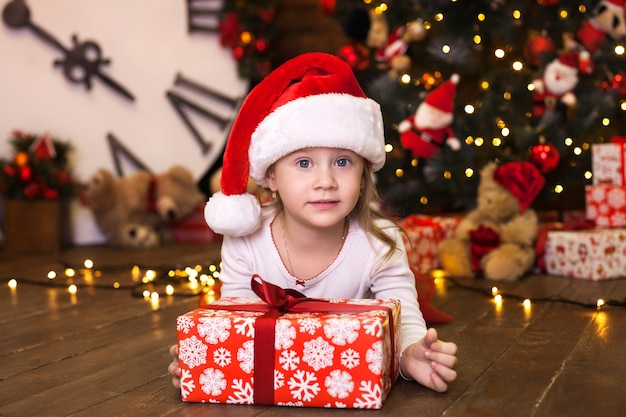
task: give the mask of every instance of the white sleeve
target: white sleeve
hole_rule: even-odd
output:
[[[227,236],[224,236],[221,248],[221,264],[220,280],[222,284],[221,291],[221,296],[236,297],[257,297],[251,288],[251,279],[254,273],[253,268],[251,264],[252,258],[249,253],[246,239]]]
[[[414,275],[409,266],[405,246],[399,231],[393,233],[399,249],[387,260],[381,260],[373,274],[371,290],[376,299],[387,299],[392,298],[399,299],[401,303],[401,351],[405,350],[408,346],[420,340],[426,333],[427,329],[425,321],[419,308]]]

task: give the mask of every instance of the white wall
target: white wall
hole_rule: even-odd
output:
[[[113,132],[126,146],[155,172],[164,170],[177,163],[184,163],[199,178],[215,161],[226,137],[227,129],[223,131],[213,124],[196,119],[204,135],[215,140],[214,152],[203,155],[164,94],[173,88],[175,73],[180,72],[215,89],[233,96],[243,96],[247,88],[247,82],[238,78],[230,50],[220,47],[217,35],[188,34],[186,23],[186,1],[180,0],[28,0],[32,21],[52,34],[67,48],[72,46],[71,36],[76,34],[81,42],[92,38],[101,46],[104,57],[112,61],[103,71],[131,91],[137,99],[133,103],[116,93],[95,77],[91,91],[69,82],[59,68],[53,68],[53,61],[64,58],[62,52],[45,43],[28,28],[14,29],[0,22],[0,156],[8,157],[10,149],[5,139],[14,128],[34,132],[47,132],[74,145],[74,171],[79,180],[85,180],[100,167],[115,169],[106,139],[107,132]],[[91,218],[91,213],[77,202],[73,206],[74,240],[77,244],[101,242],[102,238]],[[189,91],[182,94],[204,105],[206,98]],[[225,116],[231,112],[230,108],[213,103]],[[9,1],[4,0],[0,2],[2,10]]]

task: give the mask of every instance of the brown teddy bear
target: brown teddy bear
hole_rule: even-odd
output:
[[[441,241],[438,246],[438,256],[440,264],[446,273],[452,276],[471,277],[479,275],[492,280],[513,281],[518,279],[531,269],[535,260],[534,244],[538,231],[538,219],[535,211],[529,207],[543,187],[545,180],[537,168],[529,162],[507,162],[499,166],[493,162],[486,165],[480,172],[480,181],[477,194],[477,207],[465,215],[455,230],[455,237]]]
[[[144,170],[139,170],[128,176],[117,178],[107,169],[99,169],[89,180],[85,186],[83,196],[86,204],[91,210],[96,224],[104,236],[108,244],[116,246],[140,248],[156,247],[173,238],[167,224],[171,221],[183,218],[191,214],[205,199],[195,183],[191,172],[181,166],[175,166],[156,176]]]
[[[179,220],[188,216],[206,201],[205,195],[199,189],[195,181],[192,173],[186,168],[180,165],[176,165],[157,176],[155,198],[156,196],[156,210],[162,220],[168,222]]]
[[[109,170],[101,168],[86,183],[83,192],[85,203],[92,212],[95,222],[108,244],[116,246],[131,247],[154,247],[159,245],[160,238],[156,228],[162,221],[156,211],[150,208],[155,206],[149,202],[150,189],[154,190],[153,176],[146,171],[137,171],[126,177],[118,178]]]

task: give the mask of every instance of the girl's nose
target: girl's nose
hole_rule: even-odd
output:
[[[328,167],[321,167],[317,170],[317,174],[315,180],[314,186],[317,188],[336,188],[337,184],[332,168]]]

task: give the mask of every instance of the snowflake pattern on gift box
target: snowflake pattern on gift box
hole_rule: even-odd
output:
[[[273,380],[263,381],[273,383],[275,405],[344,408],[379,408],[393,382],[388,372],[391,359],[390,353],[394,352],[387,334],[387,313],[383,308],[360,313],[339,314],[301,313],[285,314],[276,320],[274,334],[275,346]],[[190,319],[177,319],[181,368],[181,396],[182,400],[239,404],[254,404],[254,325],[256,318],[263,314],[256,311],[229,311],[208,309],[188,313]],[[382,300],[348,300],[338,299],[333,301],[339,303],[366,305],[381,304]],[[239,304],[232,299],[218,300],[225,305]],[[399,302],[395,302],[395,319],[399,318]],[[259,300],[248,300],[244,303],[259,304]],[[398,338],[397,327],[394,332]]]

